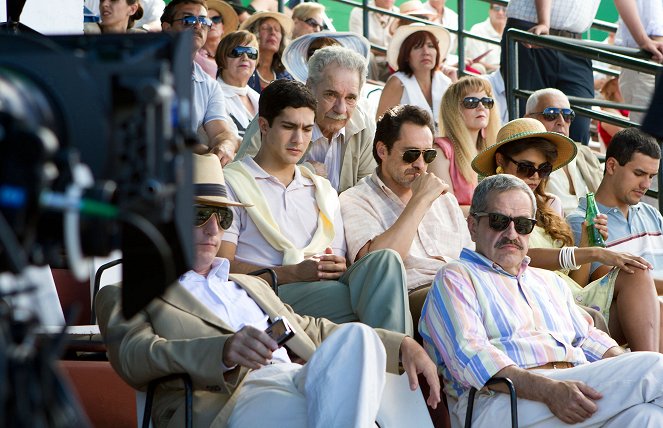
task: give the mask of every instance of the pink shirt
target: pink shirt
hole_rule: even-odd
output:
[[[455,153],[451,140],[445,137],[437,137],[434,141],[440,148],[449,161],[450,163],[449,172],[452,183],[454,195],[460,205],[470,205],[473,194],[474,188],[462,175],[456,165],[455,160]]]

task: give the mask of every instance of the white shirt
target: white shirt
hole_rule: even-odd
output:
[[[663,36],[663,0],[636,0],[639,18],[648,36]],[[615,37],[615,45],[635,48],[639,47],[621,18],[618,20],[618,28]]]
[[[465,52],[466,58],[473,59],[481,55],[490,50],[490,52],[480,61],[493,65],[500,65],[501,46],[477,40],[466,38]],[[489,17],[485,20],[472,26],[470,32],[476,35],[492,39],[498,42],[501,40],[501,34],[498,33],[492,25]]]
[[[433,21],[443,25],[446,28],[452,30],[458,30],[458,17],[457,13],[448,7],[444,7],[444,12],[441,18]],[[456,53],[457,49],[457,37],[456,33],[449,32],[450,40],[449,53],[451,54]],[[438,12],[427,0],[423,5],[425,10],[433,13],[437,16]]]
[[[327,172],[327,178],[330,182],[333,188],[338,191],[340,182],[340,174],[342,161],[341,157],[342,153],[342,145],[345,139],[345,127],[333,135],[331,143],[322,133],[316,122],[313,129],[311,146],[304,158],[305,161],[311,161],[319,162],[324,164]]]
[[[220,319],[237,332],[248,324],[260,330],[265,330],[269,324],[269,317],[248,294],[244,289],[228,278],[230,265],[227,259],[215,258],[210,271],[206,277],[191,270],[182,275],[179,279],[180,284],[190,293]],[[273,353],[272,361],[291,363],[285,348],[281,347]]]
[[[556,0],[551,2],[551,6],[550,29],[563,30],[578,33],[583,33],[589,29],[595,16],[601,0]],[[535,0],[510,0],[506,12],[508,18],[513,18],[535,23],[539,22],[535,4]]]
[[[399,104],[415,105],[424,109],[430,114],[434,123],[435,133],[434,135],[438,135],[439,127],[440,108],[442,97],[452,82],[449,78],[438,70],[433,74],[431,94],[432,92],[432,109],[428,103],[415,76],[413,75],[408,77],[404,72],[396,72],[393,76],[401,81],[403,88],[403,93]]]
[[[494,72],[487,75],[482,75],[481,77],[489,81],[491,85],[493,93],[493,98],[494,98],[499,109],[500,117],[502,125],[508,123],[508,110],[506,96],[506,92],[505,83],[503,79],[499,69]]]
[[[259,95],[255,90],[248,86],[241,88],[226,84],[220,76],[216,79],[222,90],[225,100],[225,105],[229,116],[237,128],[240,139],[244,136],[246,129],[255,116],[250,114],[244,105],[239,94],[245,92],[257,115],[258,109]]]
[[[389,16],[373,12],[368,12],[369,24],[368,40],[373,44],[384,47],[386,48],[391,38],[389,31],[390,24],[395,19]],[[353,8],[350,14],[349,27],[349,31],[358,34],[363,35],[363,10],[360,8]],[[390,10],[397,13],[399,12],[399,8],[395,6]],[[368,3],[369,6],[376,7],[374,2],[372,1]]]
[[[311,241],[318,226],[318,216],[319,210],[315,197],[315,186],[311,180],[302,176],[297,167],[294,178],[287,188],[276,178],[265,171],[250,157],[246,157],[241,160],[242,164],[256,180],[274,219],[283,235],[298,248],[305,248]],[[234,220],[231,226],[224,234],[222,240],[236,244],[235,260],[265,267],[282,265],[283,253],[273,248],[264,238],[243,207],[229,207],[233,210]],[[344,229],[339,205],[334,216],[335,237],[331,244],[334,254],[344,257],[346,252]],[[237,202],[236,190],[227,183],[228,197]]]

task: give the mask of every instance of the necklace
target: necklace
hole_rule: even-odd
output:
[[[272,71],[273,78],[271,80],[267,80],[264,78],[262,76],[256,67],[256,72],[261,82],[268,84],[272,82],[272,81],[276,79],[276,74]]]

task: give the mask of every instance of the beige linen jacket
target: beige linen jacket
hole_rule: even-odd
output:
[[[224,427],[231,412],[237,392],[250,369],[239,366],[223,374],[222,355],[225,342],[235,331],[220,319],[178,283],[167,289],[163,296],[155,299],[147,308],[130,320],[125,320],[121,313],[121,287],[107,286],[101,289],[96,299],[96,307],[100,329],[106,343],[111,364],[118,374],[135,389],[145,390],[151,380],[174,373],[189,373],[194,387],[193,407],[193,426]],[[286,317],[295,331],[295,335],[288,343],[289,349],[305,360],[309,360],[316,348],[338,326],[329,320],[298,315],[280,300],[263,279],[245,275],[230,275],[230,279],[245,289],[272,320],[278,316]],[[153,409],[153,420],[156,427],[165,426],[172,427],[181,426],[184,416],[184,391],[180,381],[172,381],[157,388]],[[398,374],[399,352],[404,335],[384,330],[376,329],[387,351],[387,371]]]

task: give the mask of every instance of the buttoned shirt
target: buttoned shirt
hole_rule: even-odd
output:
[[[437,198],[419,224],[407,257],[403,261],[406,268],[408,289],[413,289],[421,285],[430,284],[438,270],[448,262],[458,257],[462,248],[466,246],[473,247],[465,219],[456,199],[452,194],[448,193]],[[406,206],[394,192],[385,185],[375,171],[371,176],[363,178],[356,186],[347,190],[340,195],[341,209],[344,223],[349,259],[354,260],[360,249],[367,243],[383,233],[397,221]]]
[[[493,65],[499,65],[501,50],[500,45],[492,44],[478,40],[468,38],[466,41],[465,53],[467,59],[473,59],[489,51],[489,53],[479,61],[481,62]],[[491,23],[489,17],[487,19],[472,26],[470,30],[472,34],[492,39],[498,42],[501,40],[501,34],[497,32]]]
[[[323,134],[316,122],[313,129],[311,146],[304,157],[304,161],[313,161],[323,163],[326,169],[328,179],[334,189],[339,190],[341,166],[342,162],[342,146],[345,141],[345,128],[343,128],[332,136],[331,143]]]
[[[600,213],[606,214],[608,218],[608,238],[606,242],[606,247],[614,251],[627,252],[644,258],[654,266],[654,276],[659,277],[663,276],[663,216],[652,206],[643,202],[629,206],[627,219],[619,208],[606,206],[596,202]],[[573,231],[575,240],[579,243],[586,211],[586,198],[582,197],[579,201],[578,209],[568,216],[567,220]],[[592,272],[602,264],[593,262],[591,269]]]
[[[648,37],[659,36],[663,36],[663,0],[639,0],[635,2],[638,10],[638,16]],[[620,17],[617,30],[615,37],[615,45],[635,48],[639,47],[628,29]]]
[[[578,33],[583,33],[589,29],[595,16],[601,0],[556,0],[551,2],[550,29],[563,30]],[[510,0],[506,12],[508,18],[514,18],[534,23],[538,23],[538,16],[535,4],[535,0]]]
[[[237,332],[245,326],[252,326],[260,330],[265,330],[269,324],[269,317],[248,294],[244,289],[228,278],[230,265],[228,259],[214,258],[210,272],[205,276],[201,275],[192,270],[185,273],[179,279],[180,284],[199,301]],[[272,362],[291,362],[285,348],[281,347],[273,353]]]
[[[437,275],[424,305],[419,326],[427,352],[443,371],[446,393],[455,399],[473,387],[480,389],[492,377],[503,368],[514,365],[524,368],[538,367],[549,362],[565,361],[578,365],[599,360],[608,349],[618,345],[608,335],[595,328],[589,315],[582,313],[574,303],[571,293],[563,281],[552,271],[528,267],[529,258],[525,257],[517,275],[512,275],[484,256],[470,249],[463,249],[458,261],[447,264]]]
[[[301,175],[299,168],[295,168],[294,180],[286,187],[276,178],[264,170],[250,157],[245,157],[241,161],[246,169],[254,178],[263,195],[273,217],[283,235],[298,248],[305,248],[311,241],[318,227],[319,210],[315,197],[316,188],[311,180]],[[229,207],[233,210],[234,220],[229,229],[224,232],[222,240],[236,244],[235,260],[261,266],[282,266],[283,252],[274,249],[262,235],[244,207]],[[335,255],[345,256],[346,248],[340,209],[338,207],[333,220],[335,236],[331,246]],[[236,192],[241,192],[241,189],[235,189],[227,182],[227,188],[230,200],[237,201]],[[338,197],[335,193],[331,197]]]

